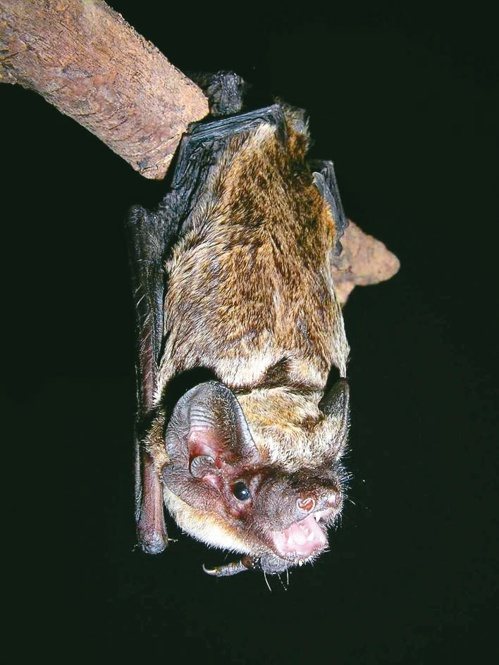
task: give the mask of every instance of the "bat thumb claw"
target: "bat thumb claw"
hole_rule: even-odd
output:
[[[231,576],[239,573],[248,570],[248,566],[244,562],[244,557],[241,561],[233,562],[220,566],[216,566],[209,569],[204,563],[202,567],[204,572],[208,575],[218,577]]]

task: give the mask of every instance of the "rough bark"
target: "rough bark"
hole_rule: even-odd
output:
[[[36,91],[52,104],[88,129],[144,176],[153,179],[163,179],[182,134],[190,123],[199,120],[208,114],[208,102],[201,90],[178,70],[149,42],[135,32],[122,17],[101,0],[0,0],[0,81],[19,84]]]
[[[364,286],[378,283],[389,279],[397,273],[400,267],[400,263],[397,257],[391,252],[386,247],[382,242],[363,232],[351,219],[341,239],[343,250],[339,256],[335,258],[333,274],[337,293],[341,304],[345,303],[354,287],[358,285]]]

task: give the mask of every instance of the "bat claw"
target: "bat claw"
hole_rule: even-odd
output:
[[[252,566],[247,564],[250,563],[247,557],[243,557],[241,560],[220,566],[216,566],[208,569],[204,563],[202,567],[204,572],[208,575],[218,577],[231,576],[247,570]]]

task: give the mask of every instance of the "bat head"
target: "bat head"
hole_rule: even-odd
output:
[[[249,567],[257,567],[267,573],[277,573],[315,558],[328,547],[327,530],[340,514],[343,502],[342,473],[340,459],[345,448],[348,429],[349,397],[347,380],[340,379],[316,408],[318,418],[284,433],[277,422],[274,426],[273,442],[266,441],[266,431],[257,422],[253,428],[250,408],[247,418],[234,394],[224,384],[214,381],[199,384],[183,395],[174,408],[165,433],[165,443],[168,462],[163,469],[166,505],[182,529],[207,544],[245,554],[241,562],[207,572],[218,575],[232,574]]]

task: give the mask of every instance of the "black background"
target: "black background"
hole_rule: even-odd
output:
[[[349,464],[353,480],[341,528],[331,537],[332,550],[313,566],[293,571],[287,592],[274,577],[270,594],[261,575],[251,574],[216,581],[202,574],[201,562],[218,563],[225,556],[181,537],[164,555],[150,558],[134,549],[132,443],[134,402],[133,323],[123,219],[131,203],[154,204],[162,195],[162,184],[146,181],[85,130],[32,93],[11,86],[0,87],[3,120],[2,237],[2,366],[4,514],[5,606],[22,636],[14,638],[11,662],[22,662],[22,656],[124,660],[160,658],[166,662],[219,658],[230,663],[435,663],[490,659],[494,648],[496,593],[494,548],[497,523],[497,432],[494,428],[496,283],[498,62],[494,20],[476,3],[461,11],[454,5],[412,3],[301,5],[295,9],[252,4],[199,10],[186,3],[174,9],[158,2],[115,2],[110,4],[184,71],[233,69],[245,77],[265,104],[277,96],[309,111],[314,156],[334,159],[345,209],[350,217],[396,252],[403,264],[398,276],[385,284],[355,291],[344,312],[352,351],[350,369],[353,405]]]

